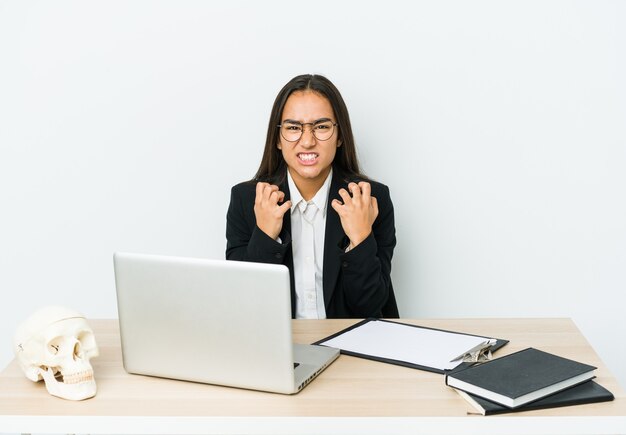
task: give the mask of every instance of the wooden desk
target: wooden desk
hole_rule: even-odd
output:
[[[122,366],[117,320],[91,320],[101,354],[93,362],[98,388],[97,397],[81,402],[71,402],[49,396],[42,382],[36,384],[26,379],[14,360],[0,375],[0,433],[84,433],[97,434],[132,433],[243,434],[310,434],[331,433],[360,434],[447,434],[455,433],[504,434],[540,433],[545,434],[626,434],[626,394],[570,319],[484,319],[438,320],[404,320],[421,325],[509,339],[510,343],[498,352],[499,356],[531,346],[597,366],[597,382],[615,394],[616,400],[612,402],[486,417],[466,414],[472,408],[452,390],[445,386],[441,375],[342,355],[300,394],[288,396],[126,374]],[[310,343],[353,324],[355,320],[296,320],[294,324],[294,341]]]

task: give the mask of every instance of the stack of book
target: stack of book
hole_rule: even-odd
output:
[[[613,400],[613,395],[607,390],[593,381],[595,367],[532,348],[528,348],[509,355],[448,373],[445,379],[446,385],[455,388],[459,394],[475,407],[478,413],[485,415],[573,405],[578,404],[608,401]]]

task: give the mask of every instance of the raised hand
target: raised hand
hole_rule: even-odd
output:
[[[331,205],[335,211],[339,214],[342,226],[346,234],[350,240],[350,248],[355,247],[368,237],[372,230],[373,223],[378,215],[378,207],[376,198],[371,196],[371,187],[369,183],[361,181],[358,184],[353,182],[349,183],[348,188],[352,194],[352,197],[345,188],[339,189],[339,194],[343,200],[343,203],[336,199],[332,201]]]
[[[256,194],[254,208],[257,226],[272,239],[276,239],[281,232],[284,214],[291,208],[291,201],[287,201],[279,205],[279,203],[283,201],[285,196],[284,192],[280,191],[278,186],[262,182],[256,184]]]

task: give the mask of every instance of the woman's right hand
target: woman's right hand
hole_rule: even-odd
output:
[[[256,219],[256,223],[259,228],[270,237],[275,240],[278,236],[282,228],[283,218],[284,214],[291,208],[291,201],[287,201],[279,205],[278,203],[283,201],[285,196],[284,192],[280,191],[278,186],[262,182],[258,182],[256,186],[256,195],[254,207],[254,211]]]

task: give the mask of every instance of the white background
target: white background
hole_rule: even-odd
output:
[[[12,359],[11,340],[17,324],[39,306],[55,303],[70,306],[93,318],[117,317],[112,261],[114,250],[224,258],[225,218],[231,185],[253,176],[260,160],[271,106],[278,90],[293,76],[303,73],[324,73],[340,88],[350,110],[361,162],[366,174],[389,185],[395,206],[398,243],[393,264],[393,279],[403,317],[571,317],[616,376],[626,386],[626,323],[623,315],[626,296],[626,3],[617,1],[435,2],[181,2],[177,1],[0,2],[0,292],[0,367]]]

